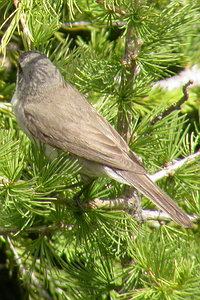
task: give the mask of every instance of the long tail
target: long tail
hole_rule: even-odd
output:
[[[130,172],[126,171],[116,170],[115,168],[115,172],[123,178],[130,185],[131,185],[148,198],[157,206],[162,210],[170,215],[173,220],[179,224],[186,227],[190,227],[193,225],[192,224],[187,214],[183,212],[169,196],[164,192],[153,182],[151,180],[146,174],[134,174]]]

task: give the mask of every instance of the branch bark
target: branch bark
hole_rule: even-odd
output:
[[[175,162],[176,163],[169,163],[168,166],[163,169],[152,175],[149,175],[150,179],[155,182],[167,176],[169,176],[173,174],[175,170],[179,169],[187,163],[192,161],[199,157],[200,157],[200,150],[195,153],[188,156],[187,157]]]

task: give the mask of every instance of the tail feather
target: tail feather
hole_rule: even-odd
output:
[[[116,173],[126,180],[128,184],[134,187],[144,195],[148,198],[157,206],[162,210],[170,215],[173,220],[179,224],[186,227],[190,227],[193,225],[192,224],[187,214],[183,212],[169,196],[158,187],[155,183],[151,181],[147,174],[134,174],[130,172],[126,171],[119,170],[115,170]]]

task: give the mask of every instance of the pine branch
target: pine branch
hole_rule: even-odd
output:
[[[123,56],[122,63],[124,64],[125,68],[122,73],[121,78],[121,80],[119,90],[123,91],[122,94],[126,91],[131,90],[133,89],[134,81],[135,78],[138,71],[138,67],[136,61],[140,51],[140,49],[142,45],[142,40],[133,33],[133,29],[130,27],[128,27],[126,32],[125,41],[124,58]],[[130,121],[132,118],[132,113],[129,108],[129,100],[127,104],[124,101],[123,96],[122,99],[119,99],[119,105],[117,123],[117,129],[119,133],[124,139],[126,141],[128,141],[128,136],[130,136]]]
[[[34,233],[42,235],[46,235],[50,233],[55,233],[61,231],[71,230],[75,227],[72,225],[62,223],[54,226],[45,225],[43,226],[34,226],[30,228],[25,228],[21,231],[19,227],[7,228],[0,227],[0,235],[6,236],[10,236],[14,234],[27,233]],[[122,210],[122,211],[130,209],[132,212],[132,203],[126,202],[125,204],[124,198],[118,198],[114,200],[95,199],[89,202],[90,208],[97,209],[116,210]],[[152,222],[157,225],[167,221],[171,221],[171,217],[167,213],[156,210],[151,210],[141,209],[141,215],[138,220],[144,222]],[[191,222],[196,223],[199,219],[199,215],[189,215]]]
[[[130,209],[132,212],[133,206],[132,208],[132,203],[126,202],[125,204],[124,198],[118,198],[114,200],[95,199],[91,202],[95,209],[96,208],[100,209],[119,210],[126,210]],[[139,219],[139,221],[144,220],[148,222],[154,221],[158,221],[159,223],[167,221],[171,221],[171,217],[166,213],[158,210],[150,210],[142,209],[141,211],[141,215]],[[195,215],[189,215],[191,222],[195,223],[199,218],[199,216]]]
[[[167,167],[159,171],[154,174],[149,175],[150,179],[154,182],[155,182],[165,177],[170,176],[175,173],[174,172],[174,171],[180,168],[185,165],[185,164],[194,160],[200,156],[200,149],[199,151],[184,158],[174,163],[166,163]],[[0,185],[1,186],[7,185],[10,181],[7,178],[0,176],[0,181],[2,182]],[[21,182],[20,180],[18,183]],[[74,185],[77,186],[77,184]]]
[[[156,182],[156,181],[168,176],[171,176],[174,172],[176,170],[180,168],[185,165],[185,164],[194,160],[200,156],[200,149],[199,151],[184,158],[180,160],[175,162],[176,163],[167,163],[167,167],[160,171],[152,175],[149,175],[152,181]]]
[[[49,162],[43,153],[32,148],[22,133],[18,131],[9,106],[5,103],[0,103],[2,120],[0,162],[1,223],[0,233],[5,241],[9,235],[6,252],[12,253],[18,267],[19,276],[26,285],[28,277],[33,282],[27,285],[28,297],[38,297],[42,299],[50,294],[52,298],[89,299],[120,297],[128,299],[132,297],[155,299],[161,297],[199,297],[199,283],[198,246],[196,232],[193,228],[189,237],[180,230],[161,225],[159,230],[142,227],[142,234],[139,226],[135,226],[134,217],[123,212],[134,212],[134,199],[119,198],[115,195],[121,194],[121,185],[105,185],[106,180],[99,180],[82,195],[81,210],[73,199],[78,189],[67,189],[65,184],[72,185],[77,183],[76,172],[65,166],[72,166],[69,160]],[[184,65],[187,48],[183,49],[189,35],[193,35],[197,32],[199,13],[198,1],[186,4],[181,1],[172,1],[151,3],[147,1],[117,1],[109,0],[81,1],[77,0],[65,1],[40,0],[36,1],[4,0],[0,6],[2,26],[1,39],[2,49],[6,49],[10,40],[19,50],[38,50],[53,58],[59,68],[69,81],[90,97],[91,102],[102,109],[104,116],[115,126],[118,116],[118,127],[126,140],[130,125],[138,135],[135,140],[136,152],[143,155],[145,162],[152,161],[158,166],[186,153],[194,153],[179,161],[175,162],[149,177],[154,180],[173,175],[180,167],[184,167],[184,175],[181,168],[180,176],[174,176],[175,183],[180,189],[179,178],[184,182],[186,198],[194,200],[191,204],[187,202],[190,210],[199,211],[198,192],[193,194],[191,186],[198,187],[198,174],[199,152],[195,153],[198,145],[198,137],[191,125],[190,131],[185,129],[186,122],[176,111],[188,98],[186,86],[182,99],[175,106],[163,113],[161,121],[148,129],[150,115],[146,115],[154,104],[147,96],[152,84],[170,73],[171,66]],[[158,211],[143,210],[140,215],[156,226],[171,220],[167,215]],[[5,87],[14,81],[12,69],[5,70]],[[160,108],[156,109],[155,104],[153,119],[159,114]],[[13,47],[7,53],[12,62]],[[157,148],[156,158],[149,159],[154,152]],[[190,219],[198,225],[195,214]],[[12,268],[12,254],[7,260]],[[63,259],[68,264],[60,264],[59,258]],[[28,276],[30,266],[34,276]],[[3,89],[4,93],[9,98],[8,90]],[[195,43],[190,43],[195,53]],[[74,24],[70,24],[70,18],[74,20]],[[198,8],[195,12],[195,2]],[[34,295],[37,290],[40,295]],[[118,282],[123,283],[119,288]]]
[[[94,209],[98,208],[99,209],[103,208],[104,209],[113,210],[134,211],[132,198],[128,199],[122,198],[118,198],[111,200],[110,199],[104,200],[97,198],[92,200],[91,200],[86,203],[87,208]],[[200,151],[199,151],[179,161],[169,165],[164,169],[154,174],[149,176],[154,182],[161,179],[174,173],[174,171],[182,167],[187,163],[192,161],[200,157]],[[52,226],[34,226],[30,228],[23,229],[23,232],[32,233],[46,234],[50,232],[55,232],[61,230],[70,230],[73,226],[68,224],[68,225],[62,223]],[[161,221],[170,220],[170,217],[166,214],[162,212],[157,211],[141,210],[141,219],[150,219],[157,220]],[[20,228],[0,228],[0,235],[4,235],[15,234],[20,232]],[[58,205],[67,205],[66,201],[59,201],[59,200],[55,203]],[[2,186],[8,183],[5,178],[1,177],[0,180],[4,182],[0,185]],[[190,216],[191,221],[194,222],[197,220],[198,216],[192,215],[194,216]],[[53,198],[51,202],[55,202]]]
[[[119,198],[112,200],[106,200],[96,199],[92,201],[91,200],[91,205],[95,205],[94,206],[99,208],[103,207],[111,210],[114,209],[120,209],[128,211],[128,210],[132,211],[136,208],[134,207],[133,206],[133,200],[131,196],[130,199]],[[185,158],[180,160],[180,161],[173,163],[168,163],[166,168],[152,175],[149,175],[152,181],[156,182],[156,181],[161,179],[167,176],[171,176],[175,171],[176,170],[182,167],[188,163],[189,162],[193,161],[199,157],[200,157],[200,149],[199,151],[193,154],[192,154]],[[163,213],[161,214],[160,215],[160,220],[169,219],[171,218],[167,215],[168,214]],[[156,219],[158,218],[159,212],[157,211],[153,214],[152,214],[151,218]],[[145,213],[145,210],[141,210],[141,217],[143,218],[147,215],[148,217],[148,213]],[[194,221],[200,217],[196,216],[190,216],[191,221],[195,222]],[[162,217],[163,215],[164,219]],[[136,212],[137,214],[137,209]]]
[[[142,216],[143,220],[148,220],[146,221],[151,222],[155,225],[158,226],[162,224],[162,223],[167,221],[171,221],[171,218],[167,213],[155,210],[142,210]],[[188,215],[192,223],[196,223],[199,218],[199,216],[195,215]]]

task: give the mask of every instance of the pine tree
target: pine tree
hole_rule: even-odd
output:
[[[164,90],[154,83],[171,76],[180,69],[198,62],[199,22],[199,1],[95,0],[82,1],[46,0],[33,1],[29,0],[0,0],[2,66],[1,70],[0,91],[1,100],[0,108],[0,225],[2,262],[14,283],[14,299],[91,299],[169,299],[200,299],[199,279],[200,275],[198,224],[197,219],[200,209],[200,154],[198,150],[199,140],[198,105],[199,87],[192,88],[188,97],[188,84],[171,91]],[[82,183],[77,162],[66,153],[51,161],[45,157],[43,148],[32,144],[17,125],[9,103],[15,87],[16,66],[18,58],[17,50],[38,50],[47,55],[60,70],[66,80],[79,89],[95,107],[119,132],[137,154],[154,180],[160,179],[157,183],[164,190],[190,215],[194,225],[191,229],[182,228],[171,221],[166,215],[161,213],[145,198],[134,192],[135,197],[127,197],[128,188],[110,179],[99,178],[81,193]],[[5,288],[5,299],[9,294]]]

